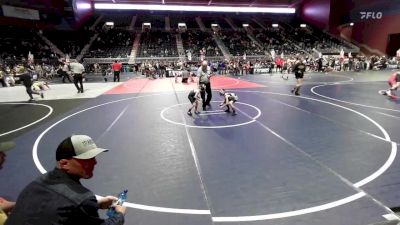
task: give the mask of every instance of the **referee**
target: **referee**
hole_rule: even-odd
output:
[[[205,85],[205,92],[202,92],[201,91],[202,105],[203,109],[205,112],[207,104],[209,106],[210,106],[210,102],[212,97],[212,93],[210,80],[211,74],[211,69],[208,65],[208,62],[206,61],[202,61],[202,63],[197,72],[198,73],[199,81],[199,85],[200,87],[203,83]],[[206,91],[207,95],[207,98],[205,98],[205,93]]]
[[[82,93],[84,92],[83,85],[83,74],[84,70],[85,70],[83,65],[76,60],[74,59],[72,59],[70,64],[70,68],[73,75],[74,80],[74,84],[78,91],[78,93]],[[78,82],[80,84],[80,88],[78,84]]]

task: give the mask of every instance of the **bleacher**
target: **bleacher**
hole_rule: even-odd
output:
[[[291,55],[302,54],[312,54],[316,50],[327,54],[332,53],[337,54],[340,49],[350,49],[354,47],[339,39],[312,27],[299,28],[300,21],[291,21],[289,16],[279,16],[272,18],[253,18],[249,16],[227,17],[231,22],[239,28],[237,31],[233,30],[223,16],[200,16],[208,31],[203,33],[199,28],[194,15],[183,14],[179,15],[169,15],[172,31],[165,31],[165,15],[137,14],[134,31],[127,31],[132,21],[133,15],[122,14],[118,15],[112,14],[98,14],[79,30],[73,31],[55,31],[47,30],[43,31],[43,35],[58,47],[63,53],[67,54],[72,58],[76,57],[93,36],[97,33],[98,37],[93,42],[83,58],[128,58],[132,50],[136,32],[142,32],[142,23],[147,22],[151,23],[150,31],[145,31],[141,36],[136,58],[159,57],[178,57],[178,53],[175,34],[178,23],[185,22],[188,28],[186,32],[181,33],[183,47],[186,54],[190,52],[193,57],[198,57],[202,54],[208,57],[219,56],[223,55],[221,50],[224,46],[218,46],[213,37],[211,32],[219,36],[223,44],[232,56],[253,55],[263,55],[273,49],[277,54]],[[2,59],[25,58],[30,50],[36,59],[55,57],[55,55],[36,33],[37,31],[4,27],[7,31],[0,34],[0,46],[3,50],[1,54]],[[97,17],[102,15],[102,19],[95,30],[90,30],[89,25],[93,24]],[[114,22],[114,29],[104,28],[104,22]],[[211,24],[219,24],[219,31],[211,29]],[[242,23],[247,23],[251,26],[246,30],[242,28]],[[279,28],[273,28],[271,23],[279,23]],[[268,29],[264,29],[258,23],[262,24]],[[253,41],[254,36],[258,43]]]
[[[137,30],[141,30],[142,28],[142,24],[145,23],[151,23],[151,26],[153,30],[157,30],[155,29],[161,30],[165,30],[165,18],[164,16],[156,15],[138,14],[140,15],[137,15],[137,18],[135,26]]]
[[[223,17],[218,17],[212,16],[214,17],[201,17],[202,21],[207,29],[211,29],[211,25],[214,24],[218,24],[221,29],[231,29],[231,26],[227,23]]]
[[[164,32],[159,30],[155,31],[150,31],[142,33],[140,45],[137,57],[177,57],[178,55],[175,35],[168,32]]]
[[[199,29],[199,27],[195,19],[195,17],[191,16],[175,15],[174,16],[170,16],[170,20],[171,28],[176,28],[178,27],[178,23],[182,23],[182,22],[186,23],[187,28],[190,29]]]
[[[264,50],[251,40],[247,35],[246,31],[242,30],[240,31],[226,30],[222,30],[219,35],[221,39],[222,40],[229,51],[233,56],[240,56],[246,53],[246,55],[264,55]]]
[[[94,32],[89,30],[87,30],[81,29],[83,30],[71,31],[48,30],[47,30],[43,32],[43,35],[58,47],[64,54],[68,54],[69,56],[73,58],[77,56],[81,51],[84,46],[89,42],[91,36],[93,36]]]
[[[255,37],[262,43],[263,43],[264,49],[269,52],[273,50],[278,54],[293,55],[299,52],[299,51],[288,39],[284,31],[280,29],[268,27],[267,30],[255,30],[254,33]]]
[[[0,32],[0,48],[1,50],[0,55],[1,59],[9,61],[18,59],[19,60],[22,58],[27,59],[29,51],[34,55],[35,59],[43,59],[56,58],[55,54],[51,51],[50,47],[46,45],[42,39],[37,35],[36,31],[29,29],[10,27],[12,26],[2,26],[1,28],[2,32]]]
[[[200,50],[204,49],[203,51],[205,56],[219,56],[223,54],[221,52],[214,40],[211,34],[206,32],[203,32],[199,30],[191,31],[190,30],[186,32],[181,34],[182,38],[183,45],[186,52],[191,52],[193,56],[198,56],[200,52]]]
[[[129,56],[132,48],[134,38],[135,34],[126,30],[116,29],[112,29],[110,30],[103,30],[99,35],[92,45],[89,50],[84,57],[89,58],[120,58],[120,57],[124,58]]]
[[[114,28],[124,29],[125,28],[129,26],[132,20],[133,16],[134,15],[120,14],[104,14],[102,19],[100,23],[98,24],[96,28],[98,29],[103,27],[106,22],[113,22],[114,24]]]

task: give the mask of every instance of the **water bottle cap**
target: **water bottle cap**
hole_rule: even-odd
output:
[[[128,189],[124,189],[124,191],[122,192],[127,193],[128,191]]]

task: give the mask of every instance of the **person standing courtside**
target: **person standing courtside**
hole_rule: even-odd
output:
[[[83,83],[83,73],[85,70],[83,65],[77,61],[75,60],[71,60],[71,63],[69,64],[71,71],[71,72],[73,75],[74,80],[74,84],[78,91],[78,93],[82,93],[84,92]],[[78,84],[79,81],[80,87]]]
[[[7,220],[8,215],[10,214],[15,206],[15,202],[9,201],[2,197],[0,197],[0,225],[4,225],[6,220]],[[1,142],[0,145],[0,171],[3,167],[3,165],[6,160],[6,152],[14,148],[15,146],[15,142],[11,141],[7,141],[9,142]],[[2,180],[1,182],[7,182],[6,180]]]
[[[115,83],[117,79],[119,83],[120,81],[120,73],[122,66],[116,59],[112,65],[112,69],[114,74],[114,81]]]
[[[300,89],[303,84],[303,80],[304,74],[306,67],[304,63],[303,64],[303,60],[299,59],[296,62],[296,63],[293,70],[295,74],[296,82],[296,83],[295,87],[290,91],[296,95],[300,95]]]
[[[62,82],[64,83],[66,82],[65,79],[69,79],[67,80],[71,83],[72,82],[69,75],[70,71],[70,70],[69,66],[67,62],[64,62],[64,64],[62,68]]]
[[[211,69],[208,65],[208,62],[204,60],[199,68],[197,72],[199,79],[199,85],[200,87],[203,83],[205,85],[205,92],[202,92],[201,91],[202,104],[203,110],[206,110],[206,105],[210,106],[210,102],[212,97],[212,93],[210,80],[211,74]],[[206,91],[207,95],[207,98],[205,98],[205,93]]]

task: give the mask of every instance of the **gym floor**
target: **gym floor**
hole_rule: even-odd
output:
[[[212,76],[213,95],[211,107],[199,115],[188,116],[186,112],[189,106],[187,95],[196,84],[175,83],[173,78],[149,80],[139,76],[122,74],[123,83],[102,83],[99,78],[85,83],[85,93],[77,94],[73,84],[52,84],[51,89],[45,92],[45,98],[32,103],[25,102],[28,98],[23,87],[0,88],[0,141],[15,140],[17,147],[8,153],[6,161],[0,173],[0,193],[4,197],[14,201],[24,186],[40,174],[52,169],[55,164],[55,149],[62,140],[72,134],[85,134],[91,136],[99,146],[111,150],[97,157],[98,162],[92,179],[84,180],[83,184],[99,195],[115,195],[124,189],[128,189],[126,224],[176,225],[180,224],[203,225],[211,224],[292,225],[344,225],[397,224],[398,217],[391,209],[400,207],[400,162],[397,151],[400,141],[400,100],[379,95],[377,91],[388,88],[386,81],[393,71],[365,72],[307,73],[300,97],[289,93],[295,82],[294,75],[289,75],[289,80],[283,80],[280,74],[249,75],[238,77]],[[223,112],[218,105],[222,100],[217,91],[220,87],[239,95],[237,116]]]

